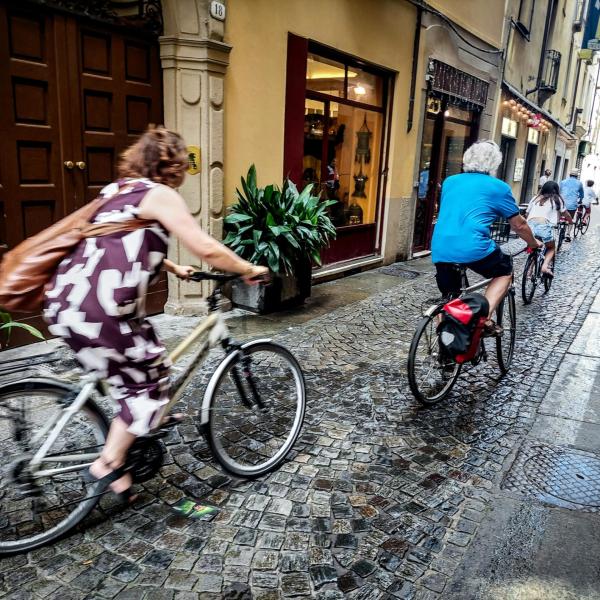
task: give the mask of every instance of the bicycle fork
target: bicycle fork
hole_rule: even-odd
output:
[[[243,404],[251,410],[256,406],[262,410],[266,407],[258,390],[255,377],[252,372],[252,360],[240,346],[234,347],[241,353],[241,373],[238,364],[234,365],[232,369],[232,378],[239,393]],[[251,392],[251,398],[249,398],[247,393],[246,388]]]

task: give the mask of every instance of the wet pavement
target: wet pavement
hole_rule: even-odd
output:
[[[305,371],[308,390],[308,408],[303,433],[289,460],[278,472],[251,482],[230,478],[218,469],[192,420],[181,425],[167,437],[168,456],[159,476],[143,485],[141,500],[126,510],[111,507],[90,517],[83,529],[52,546],[1,561],[0,591],[6,598],[257,598],[339,598],[364,599],[509,598],[502,572],[508,578],[520,575],[511,594],[539,579],[541,594],[516,598],[547,598],[548,582],[524,569],[524,562],[535,554],[541,562],[548,543],[561,543],[559,522],[547,527],[545,540],[532,536],[550,509],[534,497],[528,499],[501,487],[521,448],[535,443],[580,445],[579,452],[597,452],[593,434],[599,426],[600,400],[597,396],[598,337],[594,335],[600,286],[600,248],[597,228],[591,229],[584,239],[567,246],[558,264],[555,283],[547,296],[539,295],[525,308],[517,295],[518,329],[515,359],[508,375],[502,378],[492,349],[489,363],[465,369],[450,398],[437,408],[422,409],[410,394],[405,373],[408,348],[423,305],[438,294],[427,259],[389,267],[317,286],[308,309],[275,316],[232,319],[233,333],[243,338],[269,334],[296,353]],[[597,514],[562,509],[583,533],[578,539],[587,544],[589,558],[580,568],[593,570],[590,548],[598,555]],[[181,518],[171,506],[184,497],[217,505],[221,510],[212,522]],[[184,402],[190,413],[201,398],[206,375],[199,374]],[[577,409],[582,426],[554,423],[554,430],[539,425],[543,420],[570,419]],[[589,402],[568,401],[574,387],[590,390]],[[172,321],[165,329],[170,344],[178,328],[186,329],[192,324]],[[558,367],[575,363],[579,370],[576,384]],[[495,512],[503,502],[519,508],[520,520],[510,510]],[[568,573],[571,555],[565,551],[564,573]],[[575,536],[563,535],[575,545]]]

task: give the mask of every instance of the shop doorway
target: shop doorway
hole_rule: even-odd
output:
[[[157,37],[138,30],[120,28],[88,18],[81,18],[40,6],[8,2],[0,6],[0,255],[26,238],[40,231],[95,197],[100,189],[115,178],[115,165],[119,155],[151,122],[162,123],[162,78]],[[167,293],[166,278],[149,293],[147,305],[152,312],[162,311]],[[41,320],[22,317],[38,326]]]
[[[502,135],[501,140],[500,148],[503,158],[501,166],[498,175],[501,180],[511,185],[512,179],[514,174],[515,154],[516,140]]]
[[[524,171],[520,197],[521,203],[528,203],[535,191],[537,191],[537,187],[534,189],[534,182],[537,172],[535,168],[536,163],[538,146],[534,144],[528,143],[527,145],[524,168]]]
[[[431,239],[438,213],[442,182],[447,177],[461,172],[463,155],[468,146],[477,139],[479,112],[475,110],[466,110],[452,103],[448,98],[430,95],[427,104],[427,112],[424,126],[419,168],[419,180],[414,227],[413,248],[414,252],[430,249]]]

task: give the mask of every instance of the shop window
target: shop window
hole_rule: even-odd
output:
[[[344,97],[346,88],[346,66],[342,63],[324,58],[309,52],[307,59],[306,86],[307,90],[323,93],[332,96]]]

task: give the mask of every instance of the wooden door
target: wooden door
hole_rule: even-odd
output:
[[[72,129],[78,154],[73,156],[74,174],[78,181],[77,194],[82,204],[92,200],[105,185],[116,178],[116,169],[120,154],[144,131],[149,123],[162,123],[162,80],[158,47],[155,40],[115,31],[89,23],[80,23],[72,18],[67,25],[67,47],[73,68],[70,74],[72,81],[71,89],[76,90],[72,101]],[[147,312],[153,314],[162,311],[167,295],[167,275],[163,273],[159,282],[150,288],[146,301]]]
[[[162,123],[162,84],[157,41],[122,30],[110,31],[106,26],[49,11],[39,6],[32,8],[25,3],[0,3],[0,255],[96,196],[101,188],[115,178],[118,155],[144,130],[149,122]],[[152,291],[148,303],[149,312],[161,311],[166,299],[166,276]],[[27,322],[42,326],[39,318],[26,317]]]
[[[0,245],[3,251],[50,225],[72,208],[66,201],[74,192],[73,179],[63,165],[64,157],[71,149],[61,130],[61,108],[67,109],[69,99],[63,75],[57,68],[63,59],[65,19],[10,6],[0,6],[0,199],[2,220]]]

